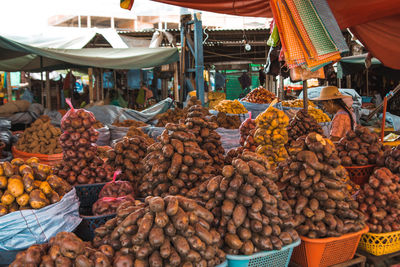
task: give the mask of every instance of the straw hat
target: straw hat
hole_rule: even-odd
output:
[[[341,94],[336,86],[325,86],[327,87],[323,87],[318,98],[316,98],[310,99],[313,101],[320,101],[338,99],[351,98],[351,96]]]

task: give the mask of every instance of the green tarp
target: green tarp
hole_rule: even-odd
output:
[[[28,71],[51,70],[63,69],[77,67],[94,67],[110,69],[138,69],[158,66],[175,62],[179,60],[179,54],[177,48],[105,48],[62,49],[39,48],[19,43],[0,36],[0,71]]]
[[[368,54],[361,54],[363,55],[345,57],[340,60],[337,64],[337,74],[338,78],[342,78],[346,76],[346,75],[350,75],[355,73],[364,71],[366,68],[365,64],[365,60]],[[371,66],[369,69],[370,73],[377,74],[375,75],[385,76],[394,80],[400,80],[400,71],[396,70],[383,66],[381,62],[375,58],[371,58]]]

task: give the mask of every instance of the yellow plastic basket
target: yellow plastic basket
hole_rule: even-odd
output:
[[[400,250],[400,230],[395,232],[383,233],[379,234],[375,233],[369,233],[363,234],[360,240],[359,244],[359,248],[367,252],[376,256],[379,256],[396,252]]]

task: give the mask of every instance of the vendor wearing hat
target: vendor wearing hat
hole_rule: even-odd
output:
[[[338,88],[334,86],[327,86],[322,89],[318,98],[310,99],[316,101],[321,101],[324,109],[328,113],[334,115],[332,122],[330,134],[330,139],[333,141],[337,141],[344,137],[348,131],[353,130],[356,124],[355,114],[353,113],[351,108],[352,100],[352,96],[343,95],[339,92]]]

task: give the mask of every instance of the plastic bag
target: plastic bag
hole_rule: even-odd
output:
[[[58,202],[38,210],[22,210],[10,213],[0,217],[0,264],[10,264],[14,259],[17,252],[25,249],[34,244],[39,244],[48,242],[50,238],[63,231],[72,232],[80,223],[82,219],[79,216],[79,201],[74,187]]]
[[[98,139],[96,143],[97,145],[102,146],[109,146],[110,144],[111,135],[110,130],[108,126],[104,126],[104,127],[97,129],[96,129],[99,133]]]
[[[71,102],[71,99],[67,98],[66,102],[71,109],[62,117],[61,122],[61,130],[63,131],[72,132],[76,132],[78,127],[79,128],[85,127],[86,129],[85,125],[90,125],[95,124],[96,120],[92,112],[88,111],[84,109],[74,109],[74,108]]]
[[[128,201],[129,202],[135,202],[135,200],[133,196],[127,195],[129,196],[124,196],[116,198],[114,197],[105,197],[98,200],[94,203],[92,209],[93,215],[99,216],[100,215],[104,215],[116,213],[117,208],[123,203]]]
[[[117,182],[116,178],[122,173],[118,170],[114,172],[113,179],[111,182],[106,183],[102,189],[99,194],[99,198],[110,197],[116,198],[125,196],[129,195],[133,197],[134,195],[134,189],[131,183],[127,181],[122,181],[118,180]]]
[[[112,125],[109,126],[110,138],[110,142],[114,141],[114,140],[122,138],[126,135],[129,130],[129,127],[120,127]]]

